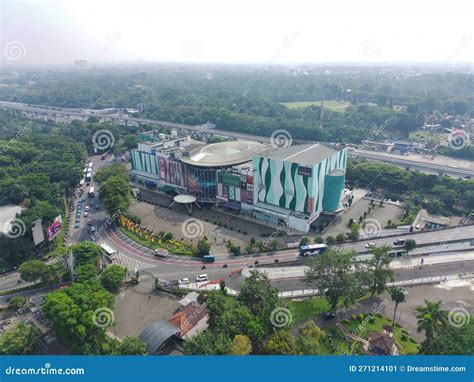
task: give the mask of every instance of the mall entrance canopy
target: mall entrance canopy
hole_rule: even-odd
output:
[[[192,205],[195,204],[200,208],[201,208],[199,204],[197,203],[196,198],[195,196],[189,195],[176,195],[173,199],[173,201],[171,205],[170,204],[170,208],[176,203],[185,205],[190,215],[192,215]]]

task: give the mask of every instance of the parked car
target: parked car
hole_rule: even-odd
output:
[[[87,223],[88,226],[92,226],[93,222],[92,220],[89,220]]]
[[[90,209],[90,207],[89,206],[85,206],[85,211],[89,211]]]
[[[323,314],[323,319],[325,320],[329,320],[334,319],[336,315],[335,314],[334,312],[327,312]]]
[[[96,230],[97,229],[93,226],[91,226],[90,230],[91,232],[95,232]]]
[[[88,212],[85,212],[84,215],[84,217],[87,217],[88,216]]]
[[[76,223],[74,227],[77,229],[80,228],[80,224],[78,223]]]
[[[207,281],[208,279],[208,278],[207,274],[203,274],[196,276],[196,282],[198,282]]]
[[[189,278],[183,278],[179,280],[179,284],[188,284],[189,282]]]
[[[100,209],[100,204],[97,202],[95,207],[97,211],[98,210]]]

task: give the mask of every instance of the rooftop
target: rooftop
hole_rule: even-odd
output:
[[[197,325],[199,321],[207,316],[208,312],[207,308],[204,307],[196,302],[191,302],[185,306],[180,308],[169,320],[170,323],[174,325],[179,329],[179,333],[181,337],[184,337],[193,327]]]
[[[174,336],[179,334],[179,330],[176,326],[165,320],[160,320],[153,323],[142,331],[139,337],[146,344],[147,350],[149,354],[156,354],[166,343],[169,340]]]
[[[254,155],[262,153],[267,150],[266,146],[257,142],[249,141],[231,141],[229,142],[222,142],[208,145],[184,152],[181,158],[182,161],[188,164],[200,167],[215,167],[236,165],[250,161]]]
[[[271,152],[266,156],[272,159],[280,160],[305,165],[315,165],[337,152],[336,150],[320,144],[304,144],[302,145],[296,145],[285,148],[281,148]]]

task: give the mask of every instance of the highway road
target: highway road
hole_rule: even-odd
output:
[[[436,159],[423,161],[407,156],[374,152],[363,150],[356,150],[356,156],[364,159],[387,163],[396,166],[430,172],[436,175],[440,173],[456,177],[456,176],[465,177],[474,177],[474,162],[462,161],[466,165],[462,167],[447,166],[436,162]]]
[[[114,120],[128,121],[179,129],[186,129],[192,131],[205,132],[209,128],[204,125],[194,126],[170,122],[144,118],[130,117],[125,115],[111,114],[98,114],[89,112],[83,109],[73,109],[53,107],[37,105],[28,105],[20,103],[0,101],[0,107],[15,110],[53,115],[84,117],[94,116],[100,118],[108,118]],[[404,156],[392,155],[362,150],[357,150],[357,157],[387,163],[401,167],[408,167],[435,174],[441,173],[460,178],[469,177],[474,177],[474,164],[468,165],[461,167],[450,166],[436,163],[436,159],[432,162],[425,162],[412,158]],[[270,143],[270,137],[254,135],[216,129],[209,131],[213,134],[226,137],[232,137],[238,139],[246,139],[266,143]],[[294,140],[295,143],[311,142]]]

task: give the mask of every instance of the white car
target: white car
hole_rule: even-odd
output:
[[[179,280],[179,284],[188,284],[189,282],[189,278],[183,278]]]
[[[367,243],[365,244],[365,248],[370,248],[375,247],[375,244],[372,242]]]
[[[88,207],[87,205],[85,208],[85,211],[89,211],[90,209],[89,205]]]
[[[208,279],[208,278],[207,274],[203,274],[196,276],[196,282],[198,282],[207,281]]]
[[[88,212],[86,212],[88,211],[84,212],[84,217],[88,217]]]

